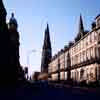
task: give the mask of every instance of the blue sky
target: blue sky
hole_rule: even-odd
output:
[[[73,40],[76,35],[77,35],[78,29],[79,16],[80,14],[81,13],[83,17],[83,21],[85,29],[87,30],[91,30],[91,24],[94,20],[94,19],[100,12],[100,0],[3,0],[8,13],[7,18],[7,20],[9,20],[12,12],[14,12],[17,20],[19,25],[18,30],[20,34],[20,59],[21,65],[26,66],[28,65],[29,67],[29,72],[30,76],[34,71],[40,71],[41,59],[41,51],[43,43],[44,37],[44,31],[46,27],[46,23],[48,22],[49,24],[51,40],[52,45],[52,49],[53,55],[59,50],[65,46],[69,41]],[[29,64],[27,61],[27,56],[29,56]],[[33,50],[37,50],[37,52],[30,52]]]

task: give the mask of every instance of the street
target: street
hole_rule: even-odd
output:
[[[90,100],[88,99],[94,100],[94,99],[96,100],[99,96],[100,98],[99,93],[100,92],[94,91],[89,91],[78,88],[55,88],[50,87],[46,88],[37,88],[33,89],[31,88],[21,89],[17,89],[16,93],[17,95],[16,94],[17,100],[21,99],[20,100],[24,99],[25,100],[35,100],[33,99],[39,100],[37,99],[41,100],[40,99],[50,100],[54,99],[52,100],[56,99],[59,100],[68,99],[73,100],[73,99],[77,100],[75,99],[80,100]],[[19,92],[20,90],[20,94]]]
[[[15,90],[15,87],[4,88],[0,88],[0,100],[56,100],[54,99],[61,100],[67,100],[65,99],[69,100],[67,99],[72,100],[90,100],[88,99],[95,100],[93,99],[98,100],[96,99],[100,98],[100,89],[89,89],[91,90],[78,88],[76,87],[77,88],[73,87],[68,87],[64,88],[63,86],[63,88],[59,87],[47,86],[49,87],[39,87],[39,86],[37,87],[33,85],[34,86],[30,85],[31,86],[26,85],[28,86],[17,87]]]

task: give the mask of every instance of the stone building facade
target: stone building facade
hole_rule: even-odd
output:
[[[24,79],[24,72],[20,64],[19,57],[19,44],[20,46],[19,37],[20,39],[19,35],[18,28],[17,20],[15,18],[13,12],[8,24],[6,21],[6,19],[7,13],[3,3],[3,0],[0,0],[0,36],[1,34],[0,43],[0,82],[1,80],[0,84],[5,85],[14,85],[17,80],[22,79]]]
[[[83,20],[82,21],[82,16],[80,16],[79,27],[79,31],[77,36],[73,42],[71,42],[55,55],[53,57],[50,63],[49,62],[48,72],[51,77],[51,80],[67,80],[69,78],[73,79],[75,81],[79,82],[84,81],[88,82],[93,81],[100,80],[100,15],[99,15],[94,19],[96,20],[92,23],[92,27],[91,31],[84,31]]]

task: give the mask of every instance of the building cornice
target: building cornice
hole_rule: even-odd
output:
[[[77,64],[74,65],[69,67],[70,68],[65,68],[58,70],[59,69],[55,70],[57,71],[49,72],[49,75],[54,74],[56,74],[60,72],[64,72],[75,69],[84,67],[85,66],[96,63],[99,64],[100,64],[100,58],[95,58],[93,59],[94,58],[91,59],[81,63]]]
[[[76,65],[71,66],[71,70],[79,68],[92,64],[96,63],[100,64],[100,58],[91,58],[91,59],[86,61],[79,64],[74,64]]]

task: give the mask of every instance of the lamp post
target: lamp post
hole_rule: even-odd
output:
[[[33,49],[33,50],[28,51],[27,56],[27,67],[30,67],[29,58],[32,53],[36,52],[37,51]]]

